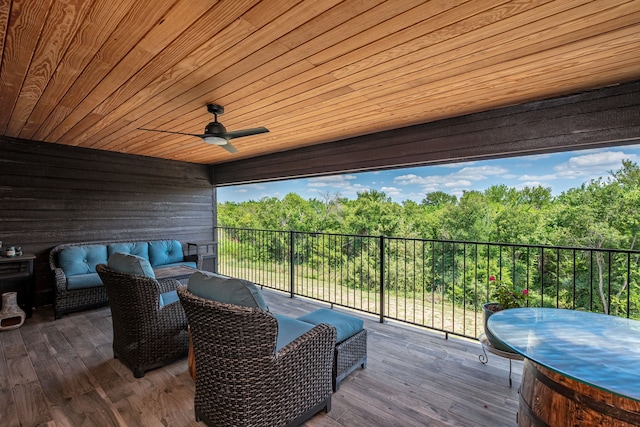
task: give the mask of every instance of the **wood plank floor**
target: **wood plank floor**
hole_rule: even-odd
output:
[[[54,322],[52,308],[39,308],[18,330],[0,332],[0,424],[4,426],[197,426],[193,413],[194,384],[188,374],[186,359],[148,373],[138,380],[113,356],[111,345],[112,326],[109,307],[67,315]],[[366,370],[359,369],[349,376],[333,396],[331,413],[319,413],[305,425],[314,427],[361,426],[515,426],[522,362],[513,361],[513,387],[509,388],[508,377],[509,361],[490,355],[488,365],[480,364],[478,357],[481,351],[479,343],[454,337],[445,338],[443,334],[395,323],[380,324],[375,317],[349,312],[364,319],[368,334],[368,364]],[[327,305],[299,298],[292,299],[281,293],[264,289],[265,298],[273,312],[297,316]]]

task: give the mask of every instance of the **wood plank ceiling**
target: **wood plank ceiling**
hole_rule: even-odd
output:
[[[1,0],[0,5],[0,135],[206,164],[236,160],[465,114],[640,79],[640,0],[343,0],[90,0]],[[230,130],[266,126],[270,133],[232,140],[240,152],[233,154],[194,137],[139,131],[138,126],[199,134],[214,117],[206,111],[206,103],[221,103],[227,111],[218,119]]]

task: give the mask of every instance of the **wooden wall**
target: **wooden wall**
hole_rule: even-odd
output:
[[[52,283],[48,265],[48,251],[60,243],[109,240],[176,239],[184,243],[195,240],[212,240],[215,220],[215,191],[211,183],[210,170],[208,166],[45,143],[0,137],[0,238],[5,246],[21,246],[24,253],[36,253],[36,306],[52,302]]]
[[[272,180],[324,175],[356,171],[375,170],[532,154],[537,154],[640,142],[640,81],[582,93],[502,108],[433,122],[264,156],[215,165],[214,183],[218,186]]]

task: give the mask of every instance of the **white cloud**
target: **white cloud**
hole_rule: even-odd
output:
[[[387,196],[392,197],[397,197],[402,195],[402,190],[398,188],[394,187],[383,187],[385,186],[381,187],[380,191],[384,192]]]
[[[309,192],[317,194],[321,194],[322,193],[321,189],[325,189],[329,188],[329,191],[339,194],[344,197],[352,198],[356,196],[358,192],[370,191],[371,187],[370,186],[352,182],[354,180],[358,179],[357,175],[349,174],[337,175],[323,177],[311,178],[307,179],[307,187]]]
[[[331,176],[327,176],[311,178],[308,179],[308,187],[317,187],[338,186],[347,182],[358,178],[354,175],[333,175]]]
[[[422,194],[438,191],[445,191],[450,194],[461,195],[463,190],[467,189],[475,182],[485,180],[490,177],[507,175],[508,170],[501,167],[484,165],[486,166],[466,166],[459,170],[446,175],[429,175],[421,176],[414,174],[408,174],[395,177],[393,181],[396,185],[404,186],[417,185],[421,186]]]
[[[394,178],[393,181],[401,185],[420,184],[424,183],[426,179],[430,178],[428,177],[421,177],[417,175],[413,174],[409,174],[407,175],[401,175]]]
[[[534,181],[527,181],[520,183],[514,187],[518,190],[522,190],[526,187],[532,188],[540,186],[543,187],[548,187],[548,183],[544,183],[539,181],[532,180]]]
[[[444,186],[448,188],[466,187],[471,186],[472,182],[468,180],[454,180],[456,181],[451,181],[444,183]]]
[[[572,157],[565,162],[557,165],[553,168],[556,172],[556,177],[569,179],[578,178],[582,178],[586,181],[607,175],[609,171],[617,169],[621,167],[623,159],[628,159],[638,163],[639,156],[632,154],[625,153],[622,151],[598,151]]]
[[[543,181],[552,181],[558,178],[555,174],[537,175],[532,175],[526,174],[518,177],[518,180],[523,181],[538,181],[536,182]]]
[[[479,181],[485,179],[489,176],[498,176],[505,175],[509,171],[506,169],[501,167],[485,165],[485,166],[470,167],[466,167],[452,174],[451,175],[468,179],[474,181]]]

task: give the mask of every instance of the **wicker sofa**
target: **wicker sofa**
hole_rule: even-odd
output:
[[[107,293],[96,270],[97,264],[107,264],[109,256],[117,252],[132,254],[146,258],[156,272],[163,268],[178,265],[186,265],[196,268],[202,268],[202,255],[193,255],[185,256],[181,243],[176,240],[152,240],[150,241],[102,242],[84,242],[58,245],[49,251],[49,264],[53,275],[55,296],[54,301],[54,311],[56,319],[60,319],[63,314],[102,306],[108,303]]]

